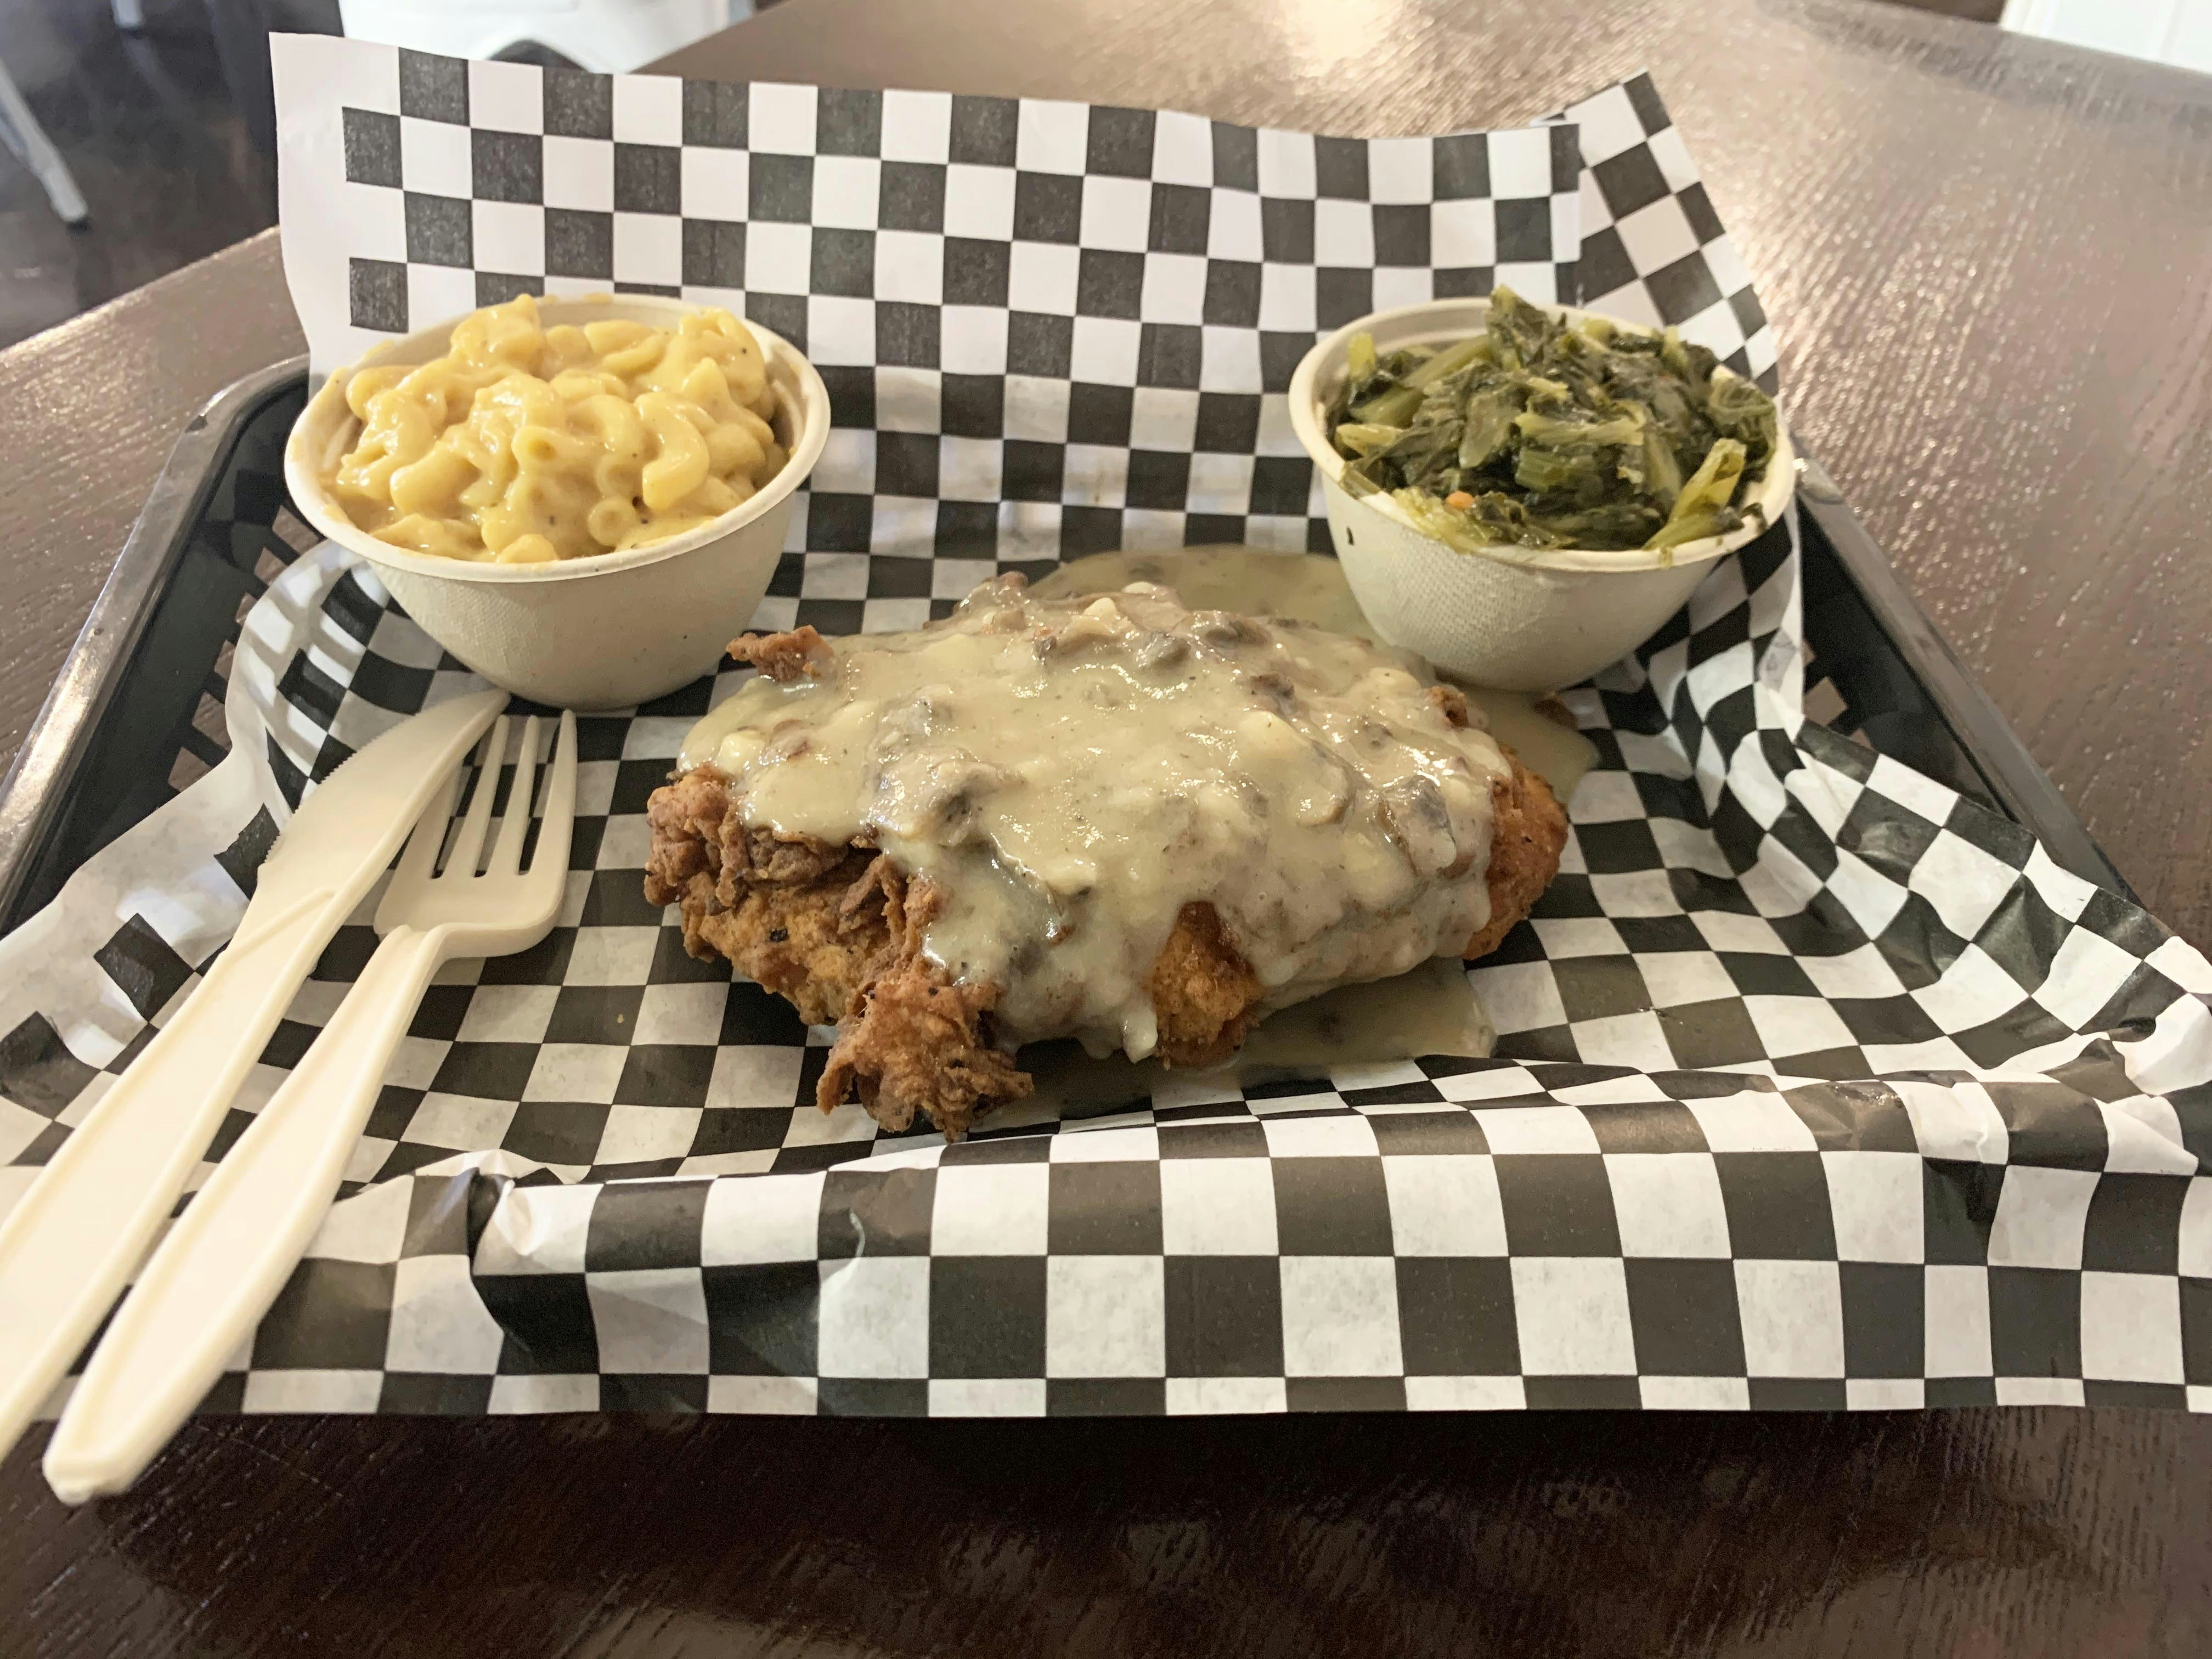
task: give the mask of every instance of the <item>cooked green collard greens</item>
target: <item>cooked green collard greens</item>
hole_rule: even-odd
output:
[[[1741,527],[1747,501],[1776,450],[1776,405],[1750,380],[1717,373],[1715,355],[1669,331],[1656,337],[1619,329],[1596,318],[1565,324],[1500,286],[1492,295],[1486,332],[1440,348],[1412,347],[1379,356],[1364,332],[1350,341],[1347,382],[1329,412],[1329,429],[1353,495],[1388,493],[1415,526],[1455,547],[1662,550]]]

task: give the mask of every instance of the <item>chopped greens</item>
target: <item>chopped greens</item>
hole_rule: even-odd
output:
[[[1662,550],[1736,529],[1747,522],[1743,502],[1763,477],[1778,441],[1774,403],[1750,380],[1717,374],[1715,356],[1668,330],[1662,337],[1631,332],[1595,318],[1566,324],[1501,286],[1492,295],[1486,332],[1440,348],[1411,347],[1378,355],[1370,335],[1356,334],[1348,345],[1348,378],[1328,416],[1332,441],[1346,461],[1342,482],[1355,496],[1387,493],[1415,526],[1456,547]]]

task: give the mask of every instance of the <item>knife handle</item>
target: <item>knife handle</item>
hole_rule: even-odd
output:
[[[84,1118],[0,1225],[0,1457],[6,1453],[63,1377],[137,1268],[221,1121],[222,1115],[334,930],[331,890],[310,894],[236,937],[201,984]]]
[[[55,1494],[70,1504],[126,1489],[141,1474],[222,1375],[227,1360],[255,1330],[324,1221],[381,1090],[385,1073],[448,947],[451,929],[401,926],[387,934],[329,1024],[224,1158],[143,1268],[78,1380],[46,1454],[44,1468]]]

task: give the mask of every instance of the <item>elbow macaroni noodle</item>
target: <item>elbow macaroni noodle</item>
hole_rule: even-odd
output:
[[[686,314],[673,330],[617,319],[543,327],[535,299],[527,295],[471,313],[454,326],[447,356],[418,366],[380,366],[355,372],[344,390],[361,434],[328,481],[332,498],[356,526],[397,548],[475,561],[542,562],[641,546],[691,530],[739,505],[776,474],[788,458],[771,428],[778,403],[760,347],[744,324],[723,308]]]

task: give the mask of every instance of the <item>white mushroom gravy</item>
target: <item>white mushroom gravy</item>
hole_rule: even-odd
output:
[[[1297,618],[1332,631],[1379,641],[1334,556],[1218,545],[1176,550],[1100,553],[1063,565],[1041,579],[1032,591],[1042,598],[1064,598],[1111,592],[1134,581],[1150,581],[1170,587],[1193,609],[1221,608],[1262,617]],[[1595,761],[1595,750],[1588,739],[1539,706],[1550,701],[1536,694],[1480,688],[1454,680],[1484,717],[1488,731],[1512,749],[1522,763],[1546,780],[1563,805]]]
[[[1115,592],[1058,599],[988,584],[931,629],[831,641],[823,674],[787,685],[757,677],[692,730],[682,765],[711,763],[731,778],[733,805],[749,823],[830,842],[868,841],[946,895],[922,946],[951,975],[1003,987],[994,1019],[1006,1045],[1073,1033],[1092,1052],[1148,1056],[1158,1044],[1147,975],[1186,903],[1209,902],[1263,986],[1263,1007],[1280,1008],[1345,982],[1382,979],[1459,951],[1487,920],[1492,785],[1510,766],[1480,724],[1455,729],[1432,697],[1427,667],[1405,653],[1300,621],[1186,607],[1169,589],[1139,581]]]

